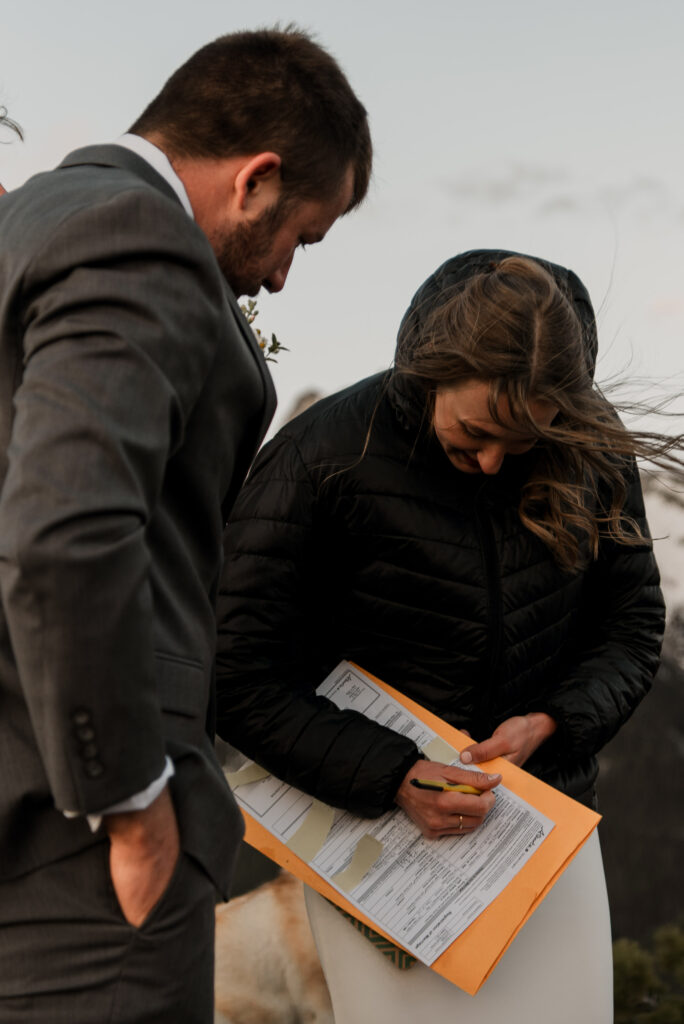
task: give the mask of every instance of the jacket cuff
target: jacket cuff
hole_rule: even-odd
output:
[[[85,816],[92,833],[97,832],[105,815],[117,813],[126,813],[143,810],[150,806],[163,790],[167,782],[175,773],[175,766],[167,754],[165,761],[163,772],[143,790],[130,797],[100,811],[86,814]],[[74,818],[82,816],[80,811],[65,810],[62,812],[66,818]]]

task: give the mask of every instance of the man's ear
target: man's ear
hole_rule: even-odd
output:
[[[234,181],[235,198],[239,209],[244,212],[259,213],[265,208],[274,204],[280,196],[281,186],[281,157],[273,152],[266,151],[246,159],[236,175]]]

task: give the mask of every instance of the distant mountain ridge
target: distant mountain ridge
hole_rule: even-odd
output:
[[[681,866],[684,862],[684,585],[684,474],[642,473],[646,508],[667,607],[667,621],[662,663],[652,689],[626,725],[600,755],[599,808],[604,817],[599,828],[608,884],[614,938],[625,936],[643,940],[656,926],[684,919],[684,903]]]
[[[642,483],[648,519],[654,543],[654,548],[661,574],[661,582],[668,610],[668,620],[676,615],[684,619],[684,474],[642,473]]]

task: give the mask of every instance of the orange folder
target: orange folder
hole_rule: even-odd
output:
[[[549,835],[500,894],[431,965],[434,970],[473,996],[492,971],[520,929],[547,894],[600,821],[599,815],[502,758],[497,758],[486,763],[485,771],[502,773],[504,785],[553,821],[555,826]],[[246,826],[246,841],[324,896],[396,944],[396,940],[343,896],[243,809]],[[393,688],[356,665],[359,670],[452,746],[460,750],[474,741]]]

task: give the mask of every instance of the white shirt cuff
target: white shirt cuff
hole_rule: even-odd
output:
[[[85,815],[92,832],[96,832],[101,825],[102,817],[108,814],[121,813],[143,810],[150,806],[163,790],[169,778],[173,776],[175,772],[174,764],[170,758],[166,756],[164,769],[159,777],[151,782],[145,789],[118,803],[105,808],[99,812]],[[68,818],[80,817],[82,812],[66,810],[62,813]]]

